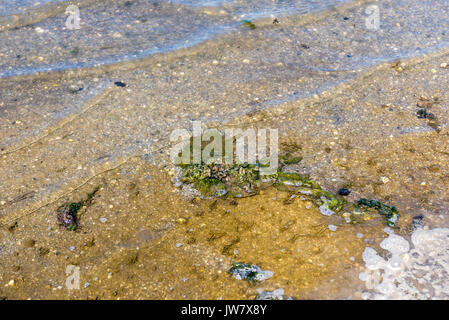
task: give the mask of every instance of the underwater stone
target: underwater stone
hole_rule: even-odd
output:
[[[274,174],[267,176],[260,175],[260,169],[263,165],[259,163],[253,165],[243,164],[230,165],[216,164],[182,164],[178,166],[182,169],[179,180],[185,184],[192,184],[194,188],[204,196],[227,197],[241,198],[255,195],[260,190],[267,187],[272,186],[280,190],[307,196],[314,204],[318,206],[321,213],[326,216],[330,216],[340,212],[344,209],[343,217],[347,223],[356,223],[371,219],[372,215],[376,211],[387,218],[387,224],[394,227],[399,217],[399,212],[395,207],[384,204],[376,200],[361,199],[356,203],[349,203],[342,196],[333,194],[321,188],[319,184],[312,180],[309,176],[296,173],[286,172],[282,172],[282,167]],[[340,189],[340,193],[347,194],[348,190],[344,192]]]
[[[341,188],[340,190],[339,188],[338,194],[342,196],[346,196],[350,194],[351,192],[351,191],[345,188]]]
[[[76,230],[78,226],[77,223],[77,219],[76,215],[82,205],[79,203],[72,203],[61,206],[58,210],[58,214],[57,218],[59,223],[69,230],[72,231]]]
[[[264,271],[259,267],[255,265],[240,263],[234,263],[232,267],[229,271],[236,279],[241,280],[247,280],[253,282],[263,281],[267,279],[272,277],[274,273],[271,271]]]
[[[335,212],[331,210],[324,205],[321,205],[319,208],[320,212],[324,215],[326,216],[330,216],[334,214]]]
[[[281,289],[277,289],[272,291],[263,291],[263,293],[261,289],[258,290],[259,294],[256,296],[255,300],[294,300],[290,297],[288,297],[284,296],[284,291],[281,287]]]

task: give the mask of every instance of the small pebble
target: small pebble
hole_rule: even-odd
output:
[[[338,192],[338,194],[342,196],[346,196],[350,194],[351,191],[345,188],[341,188]]]
[[[103,217],[99,219],[101,223],[105,223],[107,220],[107,218],[103,218]]]
[[[385,184],[391,181],[390,180],[388,177],[381,176],[383,177],[380,178],[383,183]]]
[[[330,225],[328,226],[329,230],[334,231],[335,231],[337,230],[337,226],[333,225]]]
[[[177,243],[176,246],[178,248],[182,246],[182,243]]]
[[[126,87],[126,84],[125,83],[120,81],[118,81],[114,82],[115,85],[119,87]]]

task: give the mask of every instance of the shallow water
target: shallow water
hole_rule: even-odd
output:
[[[191,127],[191,120],[202,120],[204,127],[231,128],[278,128],[280,136],[280,150],[304,157],[292,170],[308,174],[333,193],[343,186],[351,187],[350,201],[371,197],[397,206],[401,212],[399,235],[409,238],[411,217],[422,214],[426,228],[449,227],[448,143],[449,69],[441,66],[449,61],[448,2],[443,0],[355,1],[100,1],[79,1],[81,29],[67,30],[65,9],[70,2],[0,1],[0,220],[1,230],[0,259],[2,284],[16,279],[16,286],[0,286],[0,296],[12,298],[56,298],[96,296],[103,298],[254,298],[256,289],[228,277],[226,270],[237,259],[273,271],[276,277],[263,283],[267,291],[282,287],[287,295],[297,298],[361,298],[364,287],[357,274],[363,270],[362,252],[366,245],[376,247],[386,235],[381,218],[364,225],[354,226],[323,218],[317,209],[305,209],[305,201],[297,199],[293,205],[280,203],[289,194],[269,190],[253,198],[238,200],[238,207],[221,201],[211,211],[208,200],[191,203],[172,186],[173,168],[168,158],[171,130]],[[81,199],[96,186],[103,186],[91,207],[82,212],[81,232],[71,233],[56,225],[55,209],[64,202]],[[90,287],[73,293],[57,287],[64,284],[67,261],[80,263]],[[294,234],[312,235],[314,228],[328,224],[339,225],[338,231],[321,233],[314,246]],[[366,8],[374,2],[380,9],[380,29],[366,28]],[[417,112],[421,95],[429,98],[434,119],[418,119]],[[157,279],[154,290],[140,288],[139,280],[125,281],[128,277]],[[242,228],[250,241],[235,240]],[[232,243],[239,254],[222,253]],[[167,268],[173,264],[179,268],[166,277]],[[155,258],[166,268],[154,269]],[[126,88],[114,85],[117,80],[126,83]],[[180,241],[183,254],[175,255]],[[304,270],[311,272],[308,280],[302,276]],[[294,230],[279,231],[287,224]],[[194,279],[193,287],[182,278]],[[121,265],[133,264],[131,272]],[[242,223],[246,214],[252,223]],[[255,28],[243,23],[250,19]],[[366,234],[362,241],[355,235]]]
[[[236,29],[244,21],[297,13],[304,14],[328,8],[343,1],[282,1],[278,3],[270,1],[250,1],[238,2],[229,1],[205,2],[197,1],[127,2],[131,4],[113,2],[89,1],[86,10],[81,7],[80,16],[83,29],[67,31],[61,18],[36,24],[39,31],[35,35],[41,43],[40,48],[32,47],[36,56],[44,56],[45,63],[36,63],[22,60],[27,56],[23,53],[29,50],[27,40],[22,48],[16,47],[21,37],[20,33],[6,34],[5,41],[9,35],[12,42],[5,42],[5,47],[9,52],[14,47],[18,66],[13,69],[9,62],[0,69],[0,74],[4,77],[33,74],[40,72],[56,71],[91,67],[99,65],[120,63],[144,58],[159,53],[165,53],[192,46]],[[41,11],[41,15],[45,17],[58,13],[61,7],[56,5],[64,2],[48,1],[39,5],[32,1],[3,5],[4,28],[10,22],[7,18],[11,13],[17,11],[19,16],[23,16],[25,20],[21,25],[27,25],[27,9]],[[89,57],[54,56],[57,52],[48,52],[49,47],[58,50],[81,48],[89,52]],[[105,12],[111,12],[107,19],[100,18]],[[207,11],[201,12],[201,7],[207,7]],[[154,7],[148,10],[148,5]],[[120,43],[125,41],[129,44]]]

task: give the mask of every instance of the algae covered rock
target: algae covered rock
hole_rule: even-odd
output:
[[[341,214],[347,223],[357,223],[371,219],[376,212],[385,217],[389,226],[395,226],[399,216],[399,212],[396,207],[387,205],[375,200],[360,199],[357,203],[348,203],[344,197],[322,189],[320,185],[314,181],[307,175],[289,172],[283,172],[281,167],[276,173],[268,176],[260,174],[261,163],[255,164],[236,164],[232,165],[214,164],[198,164],[180,165],[182,170],[180,181],[184,183],[191,184],[204,196],[229,197],[245,197],[255,195],[261,189],[272,186],[280,190],[305,196],[318,206],[321,213],[326,216]]]
[[[85,199],[78,202],[72,202],[64,204],[57,209],[57,219],[59,224],[63,226],[67,229],[71,231],[75,231],[78,227],[78,213],[80,209],[84,206],[88,206],[92,202],[93,198],[100,188],[98,185],[92,192],[88,193]]]
[[[70,203],[62,206],[58,208],[58,215],[57,217],[59,224],[63,226],[69,230],[72,231],[76,230],[78,226],[77,221],[77,213],[82,206],[82,204],[80,203]]]
[[[387,205],[376,200],[368,200],[363,198],[358,201],[358,205],[363,206],[365,206],[376,209],[379,214],[385,216],[388,225],[394,227],[399,217],[399,212],[397,208],[396,207]]]
[[[246,280],[250,282],[260,282],[272,277],[274,272],[270,271],[264,271],[259,267],[255,265],[248,264],[242,263],[233,263],[233,265],[229,272],[231,274],[238,280]]]
[[[221,197],[227,195],[233,197],[244,197],[254,195],[264,185],[269,185],[273,184],[275,180],[268,177],[262,178],[260,174],[260,164],[252,165],[245,164],[237,165],[207,164],[193,164],[189,165],[181,165],[182,172],[180,181],[184,183],[192,183],[197,190],[204,196],[214,196]]]

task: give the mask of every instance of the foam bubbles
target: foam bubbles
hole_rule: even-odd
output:
[[[439,229],[427,230],[419,229],[412,234],[410,243],[402,237],[391,233],[387,239],[383,240],[380,246],[389,252],[387,258],[381,257],[374,248],[367,247],[362,256],[366,266],[366,271],[359,274],[359,280],[364,281],[367,289],[362,295],[362,299],[449,299],[449,229],[437,228]]]
[[[381,242],[380,247],[386,250],[391,252],[393,254],[401,254],[409,251],[410,247],[409,242],[402,237],[394,234],[390,234],[388,238],[387,238]]]

